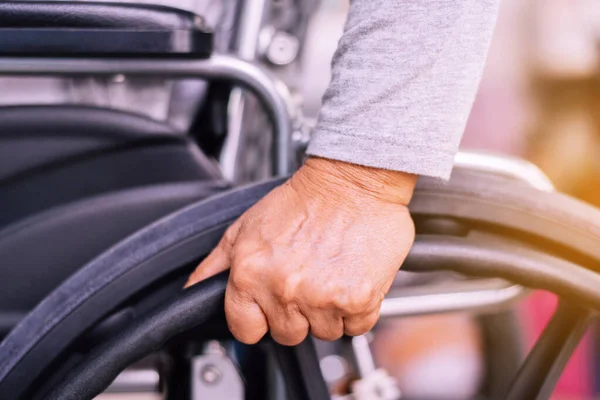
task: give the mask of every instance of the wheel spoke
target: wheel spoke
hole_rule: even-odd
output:
[[[561,302],[556,312],[524,362],[510,388],[505,400],[545,400],[549,398],[567,363],[590,323],[595,312]]]

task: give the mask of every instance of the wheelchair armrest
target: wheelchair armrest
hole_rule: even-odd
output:
[[[212,51],[212,34],[206,25],[204,19],[190,12],[170,7],[143,4],[82,2],[76,1],[2,1],[0,5],[0,56],[71,57],[181,57],[204,58],[209,57]]]

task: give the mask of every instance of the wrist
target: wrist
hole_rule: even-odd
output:
[[[402,172],[362,166],[340,161],[314,157],[309,157],[294,178],[301,180],[302,185],[312,187],[317,190],[326,190],[329,195],[358,196],[394,204],[408,205],[412,196],[417,179],[416,175]]]

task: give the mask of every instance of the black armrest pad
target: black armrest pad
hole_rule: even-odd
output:
[[[143,4],[83,2],[75,1],[1,1],[0,6],[0,56],[103,56],[177,56],[208,57],[212,50],[212,35],[203,18],[190,12],[170,7]]]

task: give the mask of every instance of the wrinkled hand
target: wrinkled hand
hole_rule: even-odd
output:
[[[414,175],[368,168],[324,159],[312,158],[288,181],[274,190],[240,217],[228,230],[219,244],[188,279],[189,286],[229,268],[231,272],[226,292],[225,308],[229,329],[239,341],[249,344],[257,343],[269,330],[276,341],[285,345],[297,345],[310,333],[323,340],[336,340],[344,334],[355,336],[369,331],[378,320],[380,305],[414,240],[414,226],[407,208],[416,180]]]

